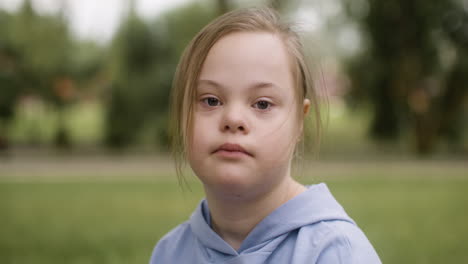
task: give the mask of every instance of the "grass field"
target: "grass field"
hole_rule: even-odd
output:
[[[171,175],[158,175],[140,178],[129,175],[128,179],[122,178],[117,181],[83,178],[43,180],[32,178],[17,181],[7,177],[0,177],[0,264],[57,263],[114,263],[147,263],[154,245],[163,234],[187,218],[202,197],[201,185],[191,182],[192,191],[182,192]],[[428,168],[394,171],[383,168],[376,168],[377,174],[371,170],[366,173],[338,171],[318,177],[314,175],[304,175],[300,181],[309,184],[325,179],[336,197],[369,237],[384,263],[468,263],[468,173],[462,166],[454,169],[445,169],[443,174],[431,175]]]

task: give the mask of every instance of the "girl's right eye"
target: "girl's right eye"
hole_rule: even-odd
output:
[[[210,106],[219,106],[221,104],[219,100],[217,98],[213,97],[208,97],[201,100],[207,105]]]

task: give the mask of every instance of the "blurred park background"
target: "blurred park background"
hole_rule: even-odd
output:
[[[232,9],[255,5],[271,5],[284,15],[303,35],[307,52],[316,72],[316,87],[323,100],[323,137],[318,156],[311,140],[306,142],[305,154],[295,172],[300,181],[309,184],[325,181],[339,200],[368,236],[384,263],[468,263],[468,99],[468,1],[464,0],[290,0],[180,0],[176,1],[126,0],[87,1],[61,0],[0,0],[0,263],[147,263],[154,245],[162,235],[188,217],[203,195],[201,186],[188,171],[189,190],[183,190],[178,186],[168,148],[168,100],[173,74],[180,54],[191,38],[213,18]],[[305,137],[312,138],[311,127]]]

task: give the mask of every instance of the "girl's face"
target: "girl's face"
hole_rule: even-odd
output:
[[[190,144],[188,151],[189,163],[196,174],[204,184],[206,190],[226,197],[248,197],[264,193],[289,178],[291,160],[294,148],[301,131],[300,121],[297,116],[294,83],[289,56],[282,41],[276,36],[270,33],[248,32],[240,32],[226,35],[216,42],[209,52],[203,65],[197,87]],[[305,99],[304,103],[308,106],[309,102]]]

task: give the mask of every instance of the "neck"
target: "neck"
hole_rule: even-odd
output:
[[[234,199],[228,199],[225,197],[218,197],[205,186],[206,198],[210,208],[212,226],[213,230],[237,251],[240,247],[242,242],[257,224],[260,222],[274,210],[306,189],[305,187],[288,176],[285,180],[265,193],[258,194],[248,198],[242,197],[237,197]]]

